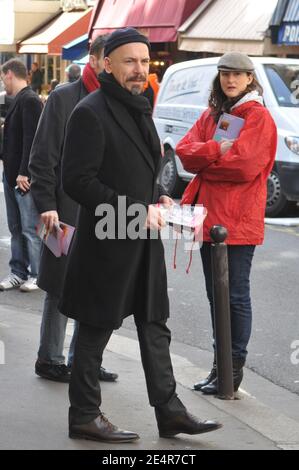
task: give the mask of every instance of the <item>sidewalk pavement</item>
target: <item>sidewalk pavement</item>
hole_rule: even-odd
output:
[[[102,410],[112,422],[123,428],[138,432],[141,438],[137,443],[113,445],[81,440],[72,440],[68,438],[67,420],[68,408],[68,386],[39,378],[33,373],[39,336],[40,316],[23,310],[0,305],[0,351],[4,349],[5,363],[0,366],[0,449],[20,450],[37,449],[70,450],[172,450],[250,450],[299,449],[299,417],[298,396],[287,391],[258,376],[249,370],[245,371],[244,390],[239,393],[239,399],[232,402],[221,401],[213,397],[203,397],[200,393],[192,391],[192,384],[206,373],[211,363],[211,354],[206,352],[177,343],[172,344],[174,370],[178,385],[177,390],[180,397],[190,411],[202,419],[216,419],[223,423],[224,427],[218,431],[197,436],[181,435],[174,439],[161,439],[158,435],[153,409],[149,406],[136,336],[130,331],[121,329],[112,337],[104,354],[104,366],[119,373],[119,380],[115,383],[101,383],[103,401]],[[70,339],[71,325],[68,328],[68,340]],[[196,364],[200,364],[202,368],[198,368]]]

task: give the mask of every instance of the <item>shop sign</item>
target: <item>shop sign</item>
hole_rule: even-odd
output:
[[[61,6],[64,12],[65,11],[83,10],[87,9],[87,1],[85,0],[61,0]]]
[[[285,45],[289,45],[294,46],[299,45],[299,23],[285,23],[280,27],[278,39],[278,44]]]
[[[0,44],[5,45],[14,44],[14,2],[11,0],[0,0]]]

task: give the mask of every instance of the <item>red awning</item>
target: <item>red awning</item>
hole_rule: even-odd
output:
[[[96,37],[103,34],[110,33],[116,29],[127,27],[135,27],[144,32],[149,38],[150,42],[175,42],[177,39],[178,29],[204,0],[113,0],[99,0],[94,12],[90,27],[89,35],[92,40]]]

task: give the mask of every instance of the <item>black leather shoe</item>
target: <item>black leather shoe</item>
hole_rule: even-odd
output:
[[[118,376],[118,374],[111,372],[106,369],[102,367],[100,369],[99,376],[99,380],[102,381],[113,382],[117,380]]]
[[[58,382],[65,383],[70,383],[70,378],[71,372],[69,368],[64,364],[58,365],[60,364],[50,364],[44,363],[38,360],[37,360],[35,364],[35,373],[39,376],[46,379]]]
[[[88,440],[112,443],[124,443],[133,442],[139,439],[138,434],[128,431],[123,430],[114,425],[102,414],[95,419],[91,422],[86,424],[76,425],[71,425],[69,429],[69,437],[75,439],[84,439]]]
[[[172,438],[178,434],[182,433],[190,435],[195,435],[210,432],[218,429],[222,427],[222,424],[211,420],[200,422],[197,418],[190,414],[187,410],[183,413],[173,414],[172,416],[164,417],[160,415],[158,410],[156,410],[156,415],[160,437],[167,438]]]
[[[207,377],[194,385],[194,390],[199,391],[205,386],[209,384],[211,382],[217,377],[217,373],[216,364],[214,363],[210,373]]]

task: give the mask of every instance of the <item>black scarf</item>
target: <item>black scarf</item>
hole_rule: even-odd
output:
[[[217,124],[220,118],[223,114],[223,113],[227,113],[230,114],[231,112],[231,108],[237,104],[248,92],[248,90],[246,90],[246,91],[234,98],[228,98],[224,100],[221,107],[217,106],[211,113],[212,116],[216,124]]]
[[[108,95],[121,102],[133,118],[137,125],[151,153],[155,160],[161,157],[161,145],[152,117],[152,109],[148,99],[141,95],[132,95],[129,91],[124,88],[117,82],[112,74],[109,74],[104,71],[98,76],[103,93]]]
[[[223,112],[229,113],[231,112],[231,108],[237,104],[248,92],[247,89],[246,91],[234,98],[228,99],[223,103]]]

